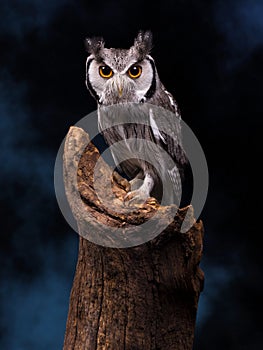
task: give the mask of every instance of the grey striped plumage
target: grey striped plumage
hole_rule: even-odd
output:
[[[133,201],[145,201],[151,194],[160,200],[163,191],[166,204],[176,203],[181,190],[180,180],[186,160],[182,145],[181,134],[180,115],[175,98],[168,92],[160,81],[154,61],[150,54],[152,43],[151,32],[139,32],[131,49],[110,49],[104,48],[104,40],[99,38],[87,39],[87,49],[90,54],[87,60],[86,83],[89,90],[98,103],[99,128],[109,146],[116,164],[131,180],[133,186],[137,180],[141,180],[140,187],[135,187],[127,197]],[[120,148],[116,142],[122,142]],[[119,164],[123,158],[127,159]],[[169,155],[168,159],[165,154]]]

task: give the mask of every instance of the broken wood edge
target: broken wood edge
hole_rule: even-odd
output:
[[[124,247],[136,246],[154,239],[156,244],[166,240],[172,235],[177,234],[184,235],[192,228],[203,224],[195,221],[192,205],[180,209],[176,205],[164,206],[160,206],[154,198],[150,198],[142,205],[137,205],[128,209],[123,200],[129,188],[129,182],[113,171],[102,159],[98,150],[90,141],[89,135],[80,127],[71,126],[65,140],[63,159],[63,167],[65,190],[67,198],[73,214],[78,224],[79,234],[83,237],[90,240],[94,243],[109,247],[126,248]],[[104,196],[104,202],[101,201],[94,188],[94,168],[100,159],[98,184],[97,188],[101,188]],[[110,178],[112,186],[105,187],[105,178]],[[182,225],[188,228],[189,230],[181,232]]]

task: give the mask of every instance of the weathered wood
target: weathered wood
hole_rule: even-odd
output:
[[[113,177],[111,169],[102,161],[97,168],[96,187],[94,183],[94,168],[100,156],[98,150],[89,142],[88,135],[81,129],[73,127],[69,132],[65,143],[64,164],[65,185],[72,211],[78,223],[80,235],[79,254],[71,295],[63,350],[111,350],[192,350],[198,300],[203,284],[203,273],[199,267],[202,251],[203,227],[201,222],[194,222],[192,209],[188,207],[177,211],[174,218],[174,206],[162,207],[152,198],[144,204],[127,211],[123,199],[129,187],[128,182],[115,173]],[[114,227],[123,229],[122,245],[141,241],[138,236],[128,237],[148,220],[153,220],[155,226],[167,223],[167,227],[156,237],[138,246],[122,249],[105,247],[112,244],[116,246],[120,239],[118,233],[114,238]],[[189,226],[194,225],[185,233],[179,232],[186,213]],[[97,237],[104,246],[97,245],[82,237],[96,241]],[[113,186],[105,186],[105,178],[110,178]],[[103,189],[104,202],[101,200],[98,188]],[[105,224],[110,229],[105,231]],[[78,197],[80,193],[81,202]]]

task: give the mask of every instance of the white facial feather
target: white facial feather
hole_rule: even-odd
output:
[[[94,58],[90,64],[88,72],[90,82],[93,88],[99,97],[100,103],[105,104],[112,104],[120,102],[140,102],[150,87],[152,80],[152,68],[148,60],[144,60],[138,63],[142,70],[140,77],[134,79],[128,76],[128,70],[133,64],[137,64],[135,58],[128,59],[127,57],[123,58],[123,62],[127,62],[127,66],[120,70],[118,66],[122,68],[123,64],[119,63],[114,66],[115,60],[110,58],[108,52],[107,57],[103,62],[97,62]],[[99,72],[99,66],[106,65],[112,69],[113,73],[112,77],[108,78],[102,78]],[[122,94],[120,97],[118,90],[121,86],[122,90]],[[120,62],[122,57],[118,58]],[[129,51],[130,50],[126,50],[128,55]],[[89,56],[88,60],[93,57]]]

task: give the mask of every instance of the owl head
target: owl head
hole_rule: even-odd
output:
[[[99,104],[106,105],[129,102],[141,102],[149,100],[155,92],[157,83],[157,74],[155,64],[153,59],[149,54],[152,47],[152,35],[150,31],[140,31],[134,41],[134,45],[127,49],[105,48],[103,38],[96,38],[86,39],[86,47],[89,54],[86,64],[86,85],[92,95]]]

